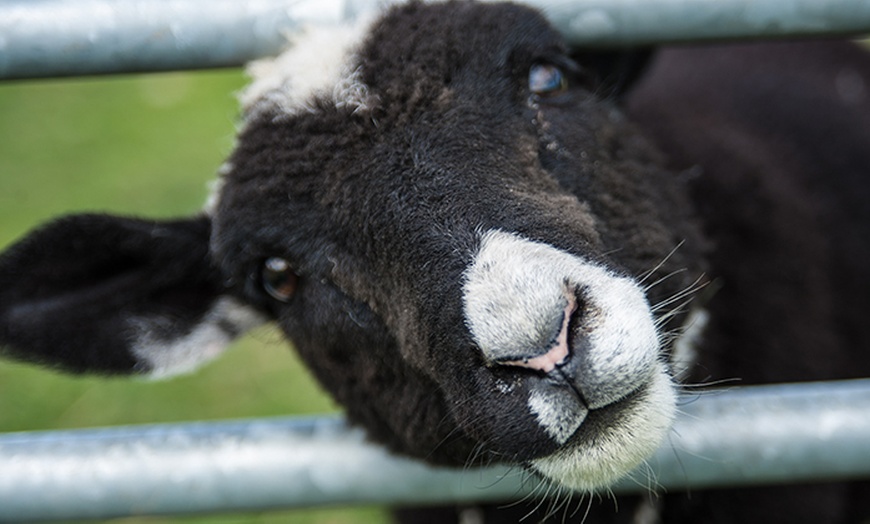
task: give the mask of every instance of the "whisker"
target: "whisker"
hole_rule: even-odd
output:
[[[580,511],[584,504],[583,504],[586,499],[588,495],[584,493],[576,492],[571,495],[578,495],[579,497],[576,504],[574,510],[566,518],[574,518]],[[581,522],[585,521],[586,517],[585,514]]]
[[[703,382],[679,384],[678,387],[681,390],[697,390],[691,392],[701,395],[707,395],[720,394],[728,389],[713,389],[703,390],[700,388],[710,388],[715,386],[728,385],[735,385],[743,380],[737,377],[733,377],[731,378],[727,378]]]
[[[701,275],[684,289],[659,302],[650,308],[654,312],[655,312],[660,310],[691,295],[695,294],[702,289],[707,286],[707,282],[704,280],[705,276]]]
[[[681,268],[672,271],[669,273],[661,277],[657,280],[648,285],[647,285],[642,288],[645,293],[671,278],[677,275],[684,273],[689,270],[686,268]]]
[[[588,501],[586,505],[586,509],[583,516],[581,520],[581,524],[584,524],[589,516],[593,502],[593,495],[589,493],[588,497]],[[581,502],[582,504],[582,500],[581,498]]]
[[[685,242],[685,240],[681,240],[659,263],[650,270],[644,274],[639,278],[638,283],[642,284],[645,280],[651,276],[663,266],[676,252]]]
[[[542,480],[539,484],[535,491],[537,491],[541,488],[545,489],[543,496],[540,497],[534,507],[524,516],[520,520],[521,522],[526,520],[539,511],[541,508],[551,496],[550,494],[553,488],[552,484],[546,481]]]

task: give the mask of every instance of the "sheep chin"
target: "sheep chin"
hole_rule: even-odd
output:
[[[550,455],[530,461],[530,467],[547,479],[564,488],[581,492],[593,492],[610,486],[629,474],[658,449],[671,427],[676,413],[676,397],[672,381],[663,364],[659,363],[657,371],[648,385],[643,388],[621,409],[612,423],[595,428],[595,434],[579,440],[573,439],[558,451]]]

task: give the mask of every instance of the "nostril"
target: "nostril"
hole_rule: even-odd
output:
[[[498,362],[501,365],[507,365],[523,367],[548,373],[564,363],[568,356],[569,352],[566,345],[559,345],[554,347],[545,354],[534,357],[508,361]]]
[[[573,293],[566,291],[565,296],[567,300],[567,304],[564,309],[560,330],[547,351],[543,354],[515,359],[498,361],[498,364],[503,365],[518,366],[548,373],[565,363],[570,355],[569,338],[571,319],[578,307],[576,298]]]

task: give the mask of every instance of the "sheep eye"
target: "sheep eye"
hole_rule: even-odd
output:
[[[270,257],[264,261],[261,274],[263,288],[272,297],[282,302],[286,302],[290,300],[295,293],[297,287],[298,277],[292,270],[290,264],[284,259],[276,257]]]
[[[536,64],[531,67],[529,73],[529,88],[532,93],[543,96],[557,94],[567,89],[568,85],[567,79],[560,68],[551,64]]]

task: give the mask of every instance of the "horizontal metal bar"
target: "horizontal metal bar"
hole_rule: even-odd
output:
[[[351,20],[384,2],[374,0],[6,0],[0,2],[0,78],[11,79],[239,66],[257,57],[275,54],[285,46],[288,37],[310,24],[330,24]],[[574,45],[621,46],[662,42],[675,42],[756,37],[775,38],[786,36],[853,35],[870,33],[870,2],[863,0],[527,0],[529,4],[541,8]]]
[[[625,46],[649,44],[731,40],[755,38],[769,39],[791,37],[858,35],[870,33],[870,2],[862,0],[540,0],[531,2],[542,7],[550,19],[571,44],[582,46]]]
[[[105,518],[128,515],[199,513],[342,504],[401,504],[515,499],[532,491],[539,483],[521,468],[457,469],[431,468],[413,460],[397,457],[366,441],[360,430],[347,428],[339,418],[279,419],[216,423],[202,423],[0,435],[0,522]],[[639,491],[654,485],[674,492],[686,488],[861,478],[870,478],[870,380],[757,387],[684,395],[681,399],[680,416],[666,444],[648,463],[615,491]]]
[[[666,443],[650,461],[649,465],[660,485],[671,491],[685,489],[870,478],[870,378],[861,380],[746,387],[719,392],[700,393],[694,398],[684,395],[681,399],[680,415]],[[633,483],[629,481],[619,487],[631,489]]]
[[[161,0],[5,0],[0,3],[0,78],[29,78],[131,72],[194,69],[240,65],[256,57],[274,53],[286,45],[286,35],[297,31],[301,23],[334,23],[345,13],[335,12],[338,2],[326,0]],[[311,9],[316,2],[318,9]]]

